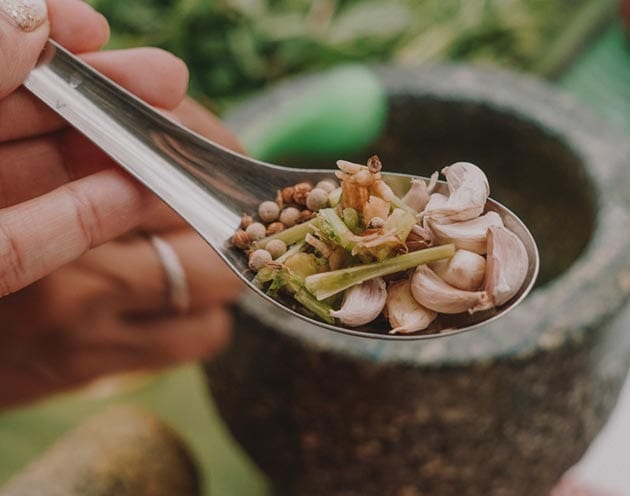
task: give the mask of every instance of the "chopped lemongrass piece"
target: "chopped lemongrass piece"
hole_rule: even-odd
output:
[[[285,254],[279,257],[276,261],[278,263],[284,263],[293,255],[294,255],[302,250],[305,245],[305,243],[303,240],[296,243],[290,247],[289,248]]]
[[[390,201],[393,207],[402,209],[414,215],[418,214],[418,212],[407,204],[405,204],[403,200],[395,195],[394,194]]]
[[[277,239],[284,241],[288,247],[289,246],[304,239],[308,233],[311,233],[314,225],[318,218],[314,218],[309,221],[294,226],[267,237],[261,239],[255,242],[252,246],[256,249],[261,248],[265,248],[266,244],[271,241]]]
[[[343,220],[347,227],[351,230],[353,234],[357,234],[361,232],[362,229],[360,225],[360,219],[359,214],[356,209],[350,208],[344,208],[342,214]]]
[[[261,287],[272,280],[277,272],[281,268],[281,264],[285,263],[290,257],[300,252],[305,245],[304,241],[300,241],[289,248],[283,255],[279,257],[272,263],[268,264],[258,272],[252,282],[258,287]]]
[[[337,187],[337,188],[330,192],[328,198],[329,204],[331,207],[335,207],[340,203],[342,194],[342,189],[341,187]]]
[[[311,253],[300,252],[293,255],[287,259],[284,265],[293,273],[303,279],[304,279],[308,276],[318,273],[320,268],[317,257]]]
[[[455,245],[449,244],[401,255],[379,262],[351,267],[344,269],[311,275],[305,279],[305,286],[319,301],[334,295],[350,287],[370,279],[384,276],[409,269],[424,264],[451,257],[455,254]]]
[[[320,225],[320,229],[325,236],[333,243],[351,252],[356,243],[356,238],[354,234],[332,208],[319,210],[319,217],[321,221]]]
[[[270,292],[276,292],[283,288],[287,290],[295,300],[319,318],[324,321],[330,324],[334,324],[334,319],[331,315],[332,307],[326,303],[318,300],[305,288],[303,279],[289,268],[282,268],[276,272]]]

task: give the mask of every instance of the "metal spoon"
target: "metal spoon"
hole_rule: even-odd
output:
[[[520,303],[533,287],[539,269],[539,257],[535,241],[523,223],[509,209],[489,199],[488,209],[498,212],[505,223],[524,243],[529,257],[529,271],[522,289],[509,303],[498,309],[473,315],[458,315],[420,335],[392,336],[384,333],[376,326],[354,329],[328,325],[305,316],[266,295],[252,285],[245,258],[242,253],[232,248],[229,241],[239,223],[242,212],[255,212],[261,200],[274,198],[278,189],[303,181],[315,182],[333,176],[333,171],[295,169],[266,164],[235,153],[191,132],[157,112],[128,92],[85,64],[53,41],[48,41],[38,63],[23,85],[107,153],[118,163],[161,198],[191,225],[249,287],[271,303],[290,313],[318,326],[338,332],[365,337],[396,340],[423,339],[463,332],[500,317]],[[408,188],[410,175],[386,174],[385,179],[395,192],[403,192]]]

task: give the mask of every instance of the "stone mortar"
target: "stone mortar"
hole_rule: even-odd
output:
[[[630,149],[623,136],[564,95],[536,80],[506,72],[484,72],[461,66],[436,66],[419,72],[389,67],[375,69],[389,94],[390,114],[386,129],[368,153],[377,152],[391,170],[423,175],[459,159],[477,162],[488,174],[494,197],[508,205],[531,226],[543,257],[540,283],[524,303],[503,319],[473,332],[445,339],[400,343],[361,339],[327,332],[286,316],[253,295],[245,297],[236,312],[235,341],[226,355],[206,367],[212,393],[231,432],[273,482],[278,494],[366,496],[459,495],[546,495],[563,472],[579,459],[612,410],[630,358],[630,337],[611,325],[630,295],[630,218],[628,176]],[[316,76],[294,80],[246,105],[234,115],[234,126],[273,110],[278,102],[312,83]],[[309,161],[289,158],[284,162],[303,166]]]

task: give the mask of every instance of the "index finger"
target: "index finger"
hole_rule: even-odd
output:
[[[47,0],[50,25],[50,36],[68,50],[74,53],[82,53],[96,51],[102,48],[109,41],[110,29],[106,18],[83,0]]]
[[[122,171],[115,169],[108,169],[65,185],[40,197],[0,211],[0,297],[13,293],[77,258],[90,249],[123,234],[134,227],[140,222],[143,211],[151,198],[147,190]]]

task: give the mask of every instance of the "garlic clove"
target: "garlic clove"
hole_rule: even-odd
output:
[[[422,213],[422,217],[427,218],[431,216],[434,212],[438,211],[443,208],[448,204],[448,196],[440,193],[432,193],[429,198],[429,200]],[[451,222],[447,219],[445,219],[446,224],[447,223]],[[438,219],[434,219],[434,221],[438,222]],[[443,222],[440,219],[439,222]]]
[[[411,187],[402,199],[403,203],[413,209],[417,212],[421,212],[425,208],[429,201],[430,197],[427,185],[422,179],[411,179]]]
[[[487,238],[488,228],[494,226],[504,226],[501,217],[495,212],[488,212],[487,214],[467,221],[458,222],[447,224],[441,224],[428,217],[427,224],[433,233],[436,240],[439,244],[453,243],[457,248],[471,251],[482,255],[486,253],[487,249]]]
[[[338,310],[329,312],[331,316],[340,320],[342,323],[351,327],[355,327],[369,323],[376,319],[380,314],[385,306],[387,295],[386,284],[382,278],[375,278],[354,286],[346,290],[342,307]]]
[[[430,268],[441,278],[447,283],[458,289],[466,291],[477,291],[483,284],[486,268],[486,261],[484,257],[473,252],[461,249],[458,249],[452,258],[440,261],[430,264]]]
[[[493,307],[492,302],[486,291],[464,291],[456,288],[450,285],[440,278],[435,272],[425,265],[418,266],[411,278],[411,289],[414,299],[423,306],[439,313],[452,314],[460,313],[468,311],[472,313],[476,311],[484,310]]]
[[[482,214],[490,191],[487,178],[483,171],[473,164],[465,162],[459,162],[446,167],[442,171],[446,178],[450,194],[446,203],[425,213],[438,221],[446,220],[454,222],[470,220]]]
[[[519,238],[505,227],[496,226],[489,228],[488,237],[488,248],[485,290],[492,298],[496,306],[502,305],[511,299],[519,290],[526,279],[528,268],[528,257],[525,247]]]
[[[422,306],[415,300],[411,292],[411,283],[407,280],[401,280],[390,285],[387,291],[386,309],[388,318],[393,330],[388,331],[391,334],[408,334],[426,329],[437,317],[437,313]]]

